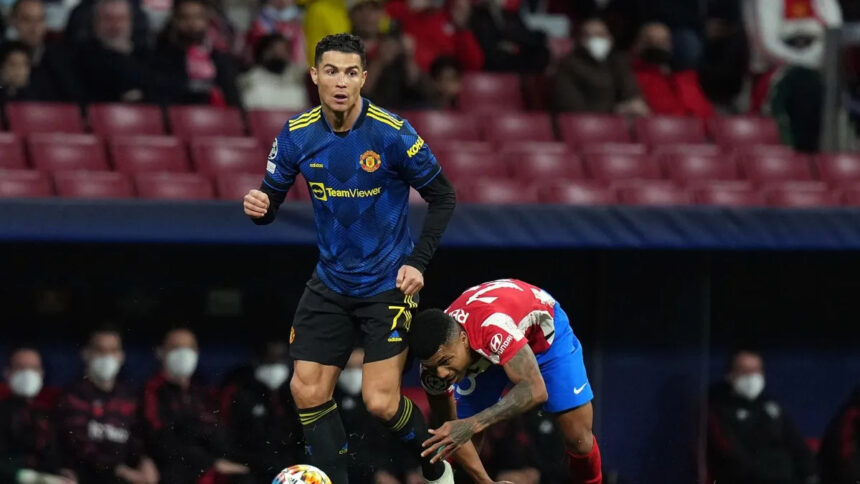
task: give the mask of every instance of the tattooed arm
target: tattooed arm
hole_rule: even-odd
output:
[[[541,375],[537,361],[530,347],[526,345],[517,352],[503,367],[509,379],[514,385],[505,396],[492,406],[467,419],[455,420],[447,422],[436,430],[430,430],[432,437],[423,443],[425,448],[422,457],[436,453],[432,460],[436,461],[446,458],[470,440],[473,435],[482,431],[490,425],[523,413],[533,407],[546,401],[548,396],[545,384]]]

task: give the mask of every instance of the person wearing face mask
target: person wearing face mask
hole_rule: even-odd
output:
[[[62,468],[62,454],[58,443],[56,426],[51,416],[51,409],[42,401],[37,398],[42,390],[44,373],[40,354],[33,348],[19,348],[12,351],[4,374],[11,394],[0,402],[0,482],[23,484],[73,484],[77,482],[72,471]]]
[[[67,462],[82,482],[114,483],[157,484],[159,476],[153,461],[143,453],[143,440],[138,418],[138,398],[133,390],[117,382],[117,376],[124,362],[121,336],[116,329],[105,327],[92,332],[82,353],[85,369],[84,378],[73,386],[61,397],[59,409],[61,434]]]
[[[727,377],[712,388],[709,398],[708,442],[708,469],[711,476],[717,483],[734,484],[814,484],[819,482],[813,455],[791,421],[777,402],[764,392],[766,383],[762,357],[759,353],[748,350],[737,350],[730,356]]]
[[[247,483],[249,468],[228,459],[226,438],[213,405],[205,389],[192,382],[192,376],[196,370],[199,356],[197,340],[193,332],[185,328],[178,328],[168,331],[156,353],[163,369],[145,384],[142,408],[148,449],[160,470],[162,482],[174,484],[196,484],[203,475],[208,479],[218,478],[231,484]]]
[[[672,36],[668,27],[660,23],[648,23],[641,28],[633,50],[634,57],[633,64],[634,72],[641,92],[650,109],[654,114],[684,116],[693,116],[701,118],[711,118],[714,114],[714,108],[702,91],[697,72],[693,70],[674,71],[672,67],[673,63]]]
[[[307,70],[291,61],[290,46],[289,41],[280,34],[275,33],[261,38],[257,44],[255,59],[255,65],[247,72],[239,76],[238,84],[244,107],[248,109],[280,109],[300,111],[308,107],[309,103],[305,82]]]
[[[263,38],[277,33],[288,41],[288,59],[291,64],[304,68],[306,64],[305,52],[306,50],[304,34],[302,25],[303,19],[303,12],[296,4],[296,0],[270,0],[263,4],[247,32],[246,39],[247,46],[254,52],[259,52],[259,43]]]
[[[618,113],[625,115],[646,115],[650,112],[642,99],[628,58],[614,49],[614,40],[605,22],[598,18],[589,18],[582,21],[576,28],[576,48],[560,61],[554,80],[552,103],[555,110],[561,112]]]
[[[240,378],[224,387],[221,396],[221,416],[229,437],[229,445],[236,460],[248,466],[257,483],[270,482],[272,478],[281,468],[304,462],[304,445],[301,427],[290,392],[288,381],[290,373],[288,362],[288,345],[282,341],[270,341],[261,347],[254,366],[245,378]]]

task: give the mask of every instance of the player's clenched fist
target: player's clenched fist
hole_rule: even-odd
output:
[[[244,196],[243,205],[245,214],[254,218],[264,217],[268,210],[270,202],[267,194],[257,189],[252,189]]]

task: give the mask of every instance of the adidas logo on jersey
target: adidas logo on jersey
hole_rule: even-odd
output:
[[[390,335],[387,341],[390,342],[402,342],[402,337],[400,336],[399,331],[395,330]]]

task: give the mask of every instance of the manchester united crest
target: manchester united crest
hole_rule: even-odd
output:
[[[376,171],[381,165],[381,159],[379,154],[370,150],[363,153],[360,158],[360,164],[362,169],[368,173],[372,173]]]

